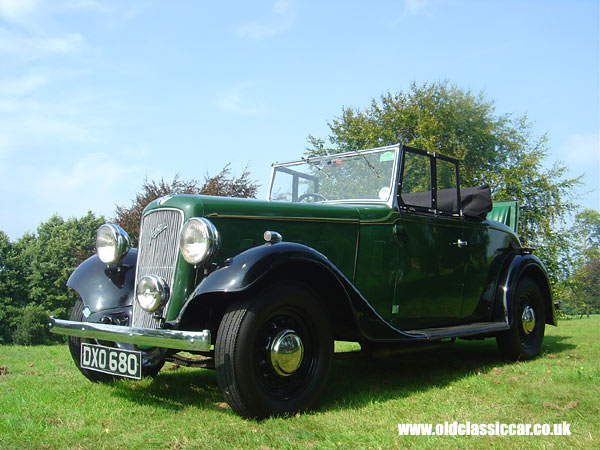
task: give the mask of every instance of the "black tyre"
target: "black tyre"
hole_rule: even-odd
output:
[[[80,366],[81,356],[81,342],[87,343],[98,344],[109,346],[116,346],[117,344],[107,342],[68,336],[68,345],[73,360],[76,366],[85,377],[94,382],[109,382],[120,377],[115,376],[95,371],[85,369]],[[163,360],[157,361],[153,358],[152,363],[148,363],[148,358],[142,355],[142,375],[154,377],[159,372],[164,364]],[[75,304],[71,312],[70,321],[83,321],[83,310],[84,306],[82,301],[78,300]],[[127,348],[132,349],[132,346],[127,346]]]
[[[292,283],[282,283],[265,289],[253,298],[240,301],[230,306],[223,317],[217,335],[215,350],[217,380],[224,397],[233,410],[244,417],[262,418],[272,415],[289,414],[312,407],[320,396],[326,384],[333,352],[333,342],[329,320],[313,291],[303,285]]]
[[[526,360],[534,358],[540,354],[545,328],[545,311],[542,294],[538,285],[532,280],[528,278],[522,278],[515,289],[515,294],[509,306],[509,313],[511,317],[511,329],[497,336],[497,344],[502,354],[507,358],[513,360]]]

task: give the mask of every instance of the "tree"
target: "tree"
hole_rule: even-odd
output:
[[[12,243],[4,232],[0,231],[0,344],[10,342],[12,333],[14,330],[14,324],[12,320],[16,309],[17,304],[21,303],[19,294],[25,284],[18,262],[18,251],[14,243]]]
[[[574,276],[574,280],[573,297],[577,310],[580,315],[600,312],[600,258],[594,258],[576,272]]]
[[[572,245],[572,252],[573,270],[569,277],[564,284],[564,305],[560,307],[568,314],[590,314],[590,312],[600,312],[600,214],[597,210],[588,209],[578,212],[571,228],[565,233]]]
[[[14,246],[10,241],[8,237],[4,232],[0,231],[0,302],[4,302],[12,297],[16,288],[15,283],[15,270],[14,263],[15,251]]]
[[[402,143],[427,150],[433,150],[462,160],[462,180],[468,185],[479,185],[486,181],[487,174],[497,172],[513,149],[520,143],[510,116],[495,116],[493,102],[485,100],[481,93],[477,96],[444,82],[419,86],[413,82],[408,93],[385,93],[379,100],[373,99],[370,107],[363,110],[356,108],[343,108],[341,116],[328,123],[331,133],[328,138],[333,147],[325,147],[325,140],[309,135],[308,140],[311,146],[308,150],[309,155],[324,154]]]
[[[49,333],[47,325],[48,321],[48,312],[42,305],[29,304],[17,315],[18,319],[14,325],[14,331],[12,335],[12,341],[18,345],[38,345],[49,344],[58,339]]]
[[[596,258],[600,258],[600,212],[590,209],[586,209],[576,214],[574,224],[571,230],[571,234],[577,241],[576,248],[580,262],[584,265],[589,261]]]
[[[408,92],[387,93],[372,101],[368,108],[342,108],[342,114],[329,123],[330,133],[327,140],[308,135],[307,155],[318,155],[402,143],[461,159],[461,185],[474,186],[486,183],[491,186],[494,200],[517,199],[520,204],[520,238],[523,245],[540,247],[542,259],[549,265],[555,265],[550,258],[558,254],[568,254],[569,244],[557,233],[556,226],[578,207],[573,200],[573,188],[580,183],[580,178],[566,178],[567,168],[559,162],[549,169],[543,169],[543,163],[548,153],[548,140],[546,135],[534,138],[531,124],[526,117],[515,117],[511,115],[496,115],[493,101],[486,100],[483,94],[476,95],[444,82],[419,85],[412,83]],[[554,281],[564,275],[557,269]]]
[[[75,301],[77,295],[65,287],[70,275],[78,265],[94,253],[95,249],[95,235],[99,226],[106,222],[103,216],[97,217],[89,211],[86,216],[79,218],[71,218],[65,221],[61,216],[54,215],[46,222],[39,225],[34,238],[29,240],[22,250],[22,258],[28,261],[29,269],[26,277],[29,288],[29,298],[51,314],[65,317]]]
[[[162,179],[158,182],[145,180],[142,186],[142,191],[136,195],[135,199],[129,207],[117,205],[116,208],[114,221],[128,233],[132,241],[132,245],[136,247],[138,242],[140,222],[144,208],[151,202],[160,197],[171,194],[188,194],[222,196],[249,198],[255,198],[258,187],[256,183],[250,180],[250,173],[246,170],[237,178],[230,175],[230,164],[228,164],[215,176],[206,175],[202,186],[198,180],[181,181],[178,175],[169,183]]]
[[[49,333],[47,327],[47,315],[66,317],[76,299],[76,294],[66,287],[66,283],[73,270],[84,260],[93,254],[95,247],[95,235],[98,228],[106,220],[89,212],[85,217],[65,220],[57,215],[53,216],[46,222],[39,225],[35,234],[27,233],[14,243],[9,241],[5,234],[0,231],[0,341],[4,343],[38,344],[62,339]]]

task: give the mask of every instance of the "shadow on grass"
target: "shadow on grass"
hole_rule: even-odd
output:
[[[545,353],[558,353],[576,348],[576,345],[569,343],[567,337],[554,335],[550,336],[544,336],[542,351],[542,355]]]
[[[497,367],[514,364],[502,358],[493,339],[482,341],[459,341],[453,345],[439,349],[404,354],[381,360],[358,359],[334,361],[328,385],[316,412],[359,408],[369,404],[403,397],[432,388],[439,388],[476,373],[486,373]],[[209,370],[162,370],[155,379],[137,382],[123,381],[115,383],[115,393],[132,402],[173,410],[178,410],[186,406],[195,406],[231,414],[231,410],[224,405],[224,399],[218,388],[215,371]],[[545,336],[542,353],[560,353],[575,348],[565,336]]]
[[[327,391],[321,404],[320,411],[359,408],[371,403],[406,397],[418,392],[433,388],[441,388],[463,378],[480,372],[486,374],[496,367],[500,368],[514,363],[503,358],[498,350],[494,339],[487,339],[483,341],[460,341],[447,347],[413,353],[404,354],[383,360],[375,360],[341,361],[334,366]],[[540,358],[544,358],[543,353],[559,353],[571,350],[577,346],[568,342],[568,338],[560,336],[545,336]]]
[[[202,408],[223,409],[224,399],[217,385],[216,374],[214,370],[201,369],[189,370],[169,370],[164,368],[156,377],[151,380],[145,379],[138,382],[127,380],[120,380],[114,384],[116,394],[131,402],[148,405],[165,409],[178,410],[187,406],[197,406]]]

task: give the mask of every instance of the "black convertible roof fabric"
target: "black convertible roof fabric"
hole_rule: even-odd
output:
[[[462,207],[464,216],[471,219],[482,221],[486,219],[487,213],[492,210],[491,190],[488,184],[476,187],[460,188]]]
[[[488,184],[477,187],[460,188],[461,202],[464,216],[469,219],[474,220],[481,221],[485,220],[488,212],[492,210],[491,190]],[[437,209],[447,212],[458,213],[456,193],[456,189],[442,189],[437,192]],[[400,195],[403,202],[409,205],[422,207],[431,208],[431,191],[427,191]]]

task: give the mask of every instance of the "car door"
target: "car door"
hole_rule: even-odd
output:
[[[490,320],[497,283],[498,275],[505,263],[508,254],[505,250],[515,245],[516,237],[488,221],[479,222],[475,221],[465,221],[465,227],[463,233],[463,238],[468,244],[467,278],[465,277],[461,310],[461,316],[464,322],[486,321]]]
[[[424,328],[449,326],[459,323],[461,319],[461,305],[468,254],[463,234],[464,223],[460,213],[460,199],[458,195],[457,162],[432,153],[404,147],[398,197],[400,214],[395,231],[399,248],[399,269],[397,273],[394,300],[394,325],[400,329],[410,330]]]

